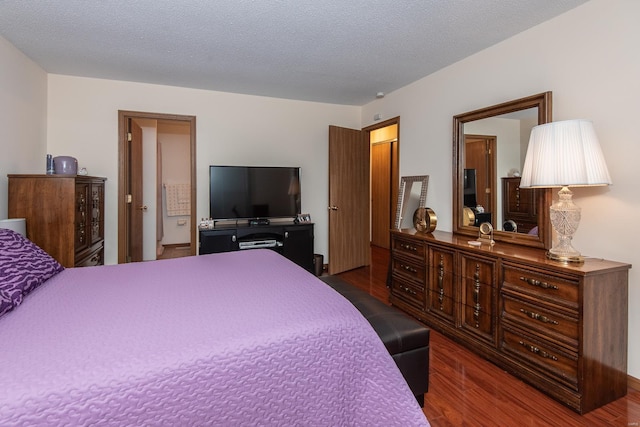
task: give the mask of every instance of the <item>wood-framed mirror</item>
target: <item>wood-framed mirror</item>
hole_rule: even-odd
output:
[[[422,208],[426,207],[426,199],[429,179],[429,175],[423,175],[419,176],[405,176],[401,178],[400,188],[398,194],[398,199],[394,225],[394,229],[413,228],[413,215],[417,208]]]
[[[531,127],[552,121],[552,93],[550,91],[453,116],[453,233],[478,237],[478,226],[483,222],[490,222],[494,228],[494,240],[534,247],[551,248],[551,228],[549,218],[549,208],[552,198],[551,189],[519,189],[519,178],[523,166]]]

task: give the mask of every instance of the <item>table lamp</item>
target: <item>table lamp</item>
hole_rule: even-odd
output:
[[[558,240],[547,253],[548,258],[564,262],[583,262],[584,258],[570,243],[578,227],[582,210],[572,202],[572,193],[568,188],[575,186],[602,186],[611,184],[611,179],[592,122],[587,120],[568,120],[549,123],[533,127],[531,134],[522,174],[520,186],[536,188],[561,187],[558,193],[559,199],[550,206],[550,218],[552,226],[558,235]]]

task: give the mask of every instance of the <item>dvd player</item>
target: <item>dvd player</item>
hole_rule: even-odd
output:
[[[258,240],[239,242],[239,249],[246,249],[267,248],[276,247],[278,244],[277,240],[273,239],[266,239],[262,240]]]

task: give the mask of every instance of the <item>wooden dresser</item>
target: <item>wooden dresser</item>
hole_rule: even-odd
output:
[[[535,189],[520,187],[520,177],[503,177],[502,182],[503,206],[503,221],[512,220],[516,223],[518,232],[523,233],[527,233],[538,224],[537,208],[536,201],[538,200]]]
[[[106,178],[85,176],[55,175],[8,175],[8,217],[13,218],[26,218],[27,237],[47,252],[65,267],[76,267],[104,264],[104,194]]]
[[[624,396],[627,391],[628,272],[631,265],[599,259],[587,259],[583,264],[569,265],[548,260],[543,250],[498,243],[493,246],[474,247],[467,243],[471,238],[438,231],[426,235],[412,230],[391,231],[392,267],[390,302],[396,306],[582,414]]]

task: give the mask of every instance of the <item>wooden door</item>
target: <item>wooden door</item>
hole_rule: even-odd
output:
[[[465,135],[465,169],[476,169],[476,188],[477,192],[476,196],[478,205],[482,205],[487,213],[491,213],[493,226],[496,227],[495,221],[497,217],[497,203],[496,199],[497,191],[497,179],[495,170],[496,156],[496,138],[492,136]]]
[[[372,144],[371,151],[371,244],[388,249],[390,248],[390,236],[389,229],[392,228],[391,207],[391,171],[392,149],[392,141]]]
[[[144,208],[142,186],[143,186],[142,171],[143,166],[142,143],[142,128],[134,121],[130,119],[130,130],[131,138],[129,147],[130,149],[130,192],[132,201],[129,205],[129,219],[128,237],[129,255],[128,262],[138,262],[143,261],[143,238],[142,234],[143,226],[143,218]]]
[[[364,139],[364,132],[358,130],[329,126],[329,274],[334,274],[370,264],[369,225],[369,142]]]

